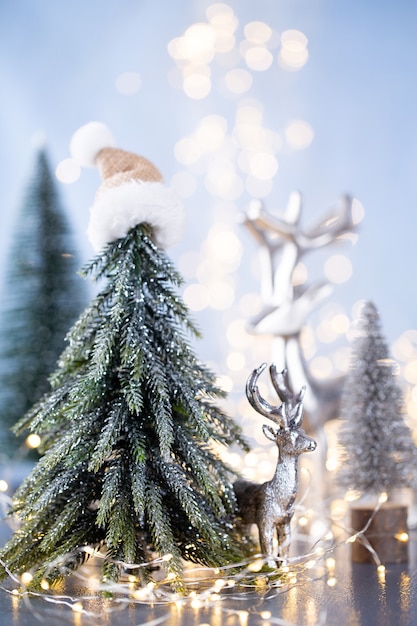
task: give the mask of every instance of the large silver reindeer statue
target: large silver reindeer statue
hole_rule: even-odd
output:
[[[327,420],[337,417],[344,377],[324,382],[317,380],[311,373],[305,361],[300,344],[300,334],[308,316],[332,291],[332,287],[327,281],[294,287],[294,273],[301,258],[309,252],[320,249],[345,238],[352,238],[356,227],[353,217],[353,200],[346,195],[341,205],[324,216],[317,225],[306,230],[301,227],[302,198],[298,192],[292,192],[287,209],[282,215],[267,213],[259,201],[252,203],[244,218],[245,225],[258,242],[261,274],[261,295],[263,307],[259,315],[249,322],[249,330],[255,334],[266,334],[274,337],[271,359],[282,369],[286,368],[290,373],[293,388],[308,387],[304,401],[306,430],[315,434]]]
[[[290,539],[290,524],[293,516],[298,486],[298,458],[302,453],[315,450],[316,442],[304,433],[301,427],[303,407],[302,402],[305,388],[295,395],[290,387],[286,370],[278,372],[273,364],[270,368],[271,381],[282,403],[278,406],[272,406],[260,395],[257,383],[258,377],[266,367],[265,363],[252,372],[247,382],[246,390],[247,398],[255,410],[275,423],[277,428],[267,425],[263,426],[264,435],[278,446],[278,460],[275,474],[271,480],[261,484],[241,479],[237,480],[234,485],[243,536],[248,536],[252,524],[258,525],[260,547],[269,567],[275,568],[288,558]],[[276,531],[278,542],[278,555],[274,556],[273,542]]]

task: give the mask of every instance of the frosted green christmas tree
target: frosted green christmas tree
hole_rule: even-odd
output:
[[[65,335],[86,304],[85,284],[77,273],[79,266],[69,223],[61,204],[45,151],[41,149],[36,155],[34,171],[26,191],[16,225],[14,237],[9,254],[2,297],[2,307],[0,325],[0,451],[9,457],[21,443],[9,430],[43,394],[50,389],[48,377],[65,345]]]
[[[13,573],[32,572],[34,586],[46,579],[50,584],[78,567],[85,560],[87,545],[104,550],[103,580],[118,580],[126,564],[145,563],[157,555],[166,556],[166,572],[175,588],[182,588],[182,559],[218,567],[242,556],[230,521],[235,505],[230,471],[211,445],[237,443],[245,447],[238,426],[219,409],[214,400],[223,395],[215,384],[215,376],[198,361],[187,341],[187,334],[198,335],[176,290],[182,280],[162,249],[175,241],[181,232],[183,208],[174,192],[163,184],[159,171],[148,160],[112,147],[112,138],[104,125],[93,123],[77,131],[73,141],[73,153],[86,164],[97,163],[104,180],[91,211],[89,232],[93,245],[102,252],[85,268],[84,273],[106,281],[105,286],[71,329],[68,344],[52,377],[52,391],[44,396],[18,425],[17,430],[29,429],[41,436],[44,455],[16,494],[12,511],[23,521],[21,527],[1,551],[0,558]]]
[[[345,384],[341,412],[342,424],[339,438],[342,452],[341,467],[338,476],[338,482],[342,487],[359,491],[363,494],[378,494],[406,487],[415,487],[417,483],[417,449],[413,441],[412,434],[405,421],[402,392],[397,381],[387,345],[381,331],[379,315],[374,305],[367,301],[362,308],[353,345],[350,371]]]

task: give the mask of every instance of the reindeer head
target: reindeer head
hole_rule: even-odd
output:
[[[287,369],[277,373],[275,365],[271,365],[270,370],[271,381],[277,394],[282,402],[278,407],[270,404],[260,395],[257,383],[259,377],[266,367],[265,363],[252,372],[247,382],[246,389],[247,398],[253,408],[258,412],[277,424],[278,428],[274,428],[268,425],[263,425],[263,433],[269,439],[275,442],[279,449],[280,455],[291,456],[298,456],[304,452],[316,450],[316,442],[306,434],[301,428],[303,410],[302,401],[305,391],[304,386],[297,395],[292,390],[289,384]]]

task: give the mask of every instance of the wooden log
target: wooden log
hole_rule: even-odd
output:
[[[408,561],[408,527],[407,523],[408,511],[407,506],[396,503],[387,502],[374,514],[375,508],[364,504],[354,503],[351,507],[351,526],[354,533],[364,529],[373,515],[373,518],[363,535],[375,551],[382,564],[397,563],[403,563]],[[365,563],[376,563],[373,553],[366,546],[359,536],[352,544],[351,558],[354,562]]]

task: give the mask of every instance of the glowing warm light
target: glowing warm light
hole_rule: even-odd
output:
[[[4,480],[0,480],[0,492],[6,492],[8,489],[8,483]]]
[[[316,331],[316,335],[319,340],[323,343],[331,343],[335,341],[337,337],[337,333],[336,333],[330,320],[322,320],[317,326]]]
[[[263,611],[260,613],[260,617],[264,620],[268,620],[272,617],[272,613],[269,611]]]
[[[210,256],[214,257],[222,263],[232,263],[241,258],[243,251],[243,247],[241,242],[237,235],[232,230],[223,230],[213,229],[209,234],[207,241],[207,246]]]
[[[205,23],[195,23],[186,30],[183,37],[184,54],[186,58],[196,64],[206,64],[212,61],[215,53],[214,47],[216,35],[212,25]]]
[[[350,322],[348,317],[344,314],[337,314],[332,317],[331,321],[331,325],[334,331],[338,334],[344,334],[349,330],[350,326]]]
[[[257,572],[261,570],[264,564],[264,563],[262,559],[256,559],[248,565],[248,570],[252,572]]]
[[[299,526],[302,527],[306,527],[308,524],[308,518],[304,516],[301,516],[298,521]]]
[[[216,37],[214,45],[215,52],[220,54],[224,54],[232,51],[235,45],[235,37],[233,34],[234,29],[230,30],[221,27],[215,27],[216,33]]]
[[[223,116],[217,115],[209,115],[202,119],[195,135],[197,140],[204,149],[212,151],[216,150],[223,144],[227,129],[227,121]]]
[[[336,560],[334,558],[330,557],[326,559],[326,565],[328,569],[332,569],[334,568],[336,564]]]
[[[385,583],[385,578],[386,570],[385,566],[381,564],[377,567],[377,571],[378,579],[380,583]]]
[[[202,154],[202,147],[195,137],[185,137],[180,140],[175,144],[174,151],[175,158],[181,163],[188,165],[192,164],[199,160]]]
[[[403,532],[395,534],[395,538],[399,541],[405,543],[409,541],[409,536],[407,532]]]
[[[233,387],[233,380],[229,377],[225,375],[221,376],[216,377],[216,385],[224,391],[228,393],[232,391]]]
[[[387,502],[388,498],[388,494],[386,492],[382,492],[379,497],[378,500],[379,503],[382,504],[386,502]]]
[[[346,255],[337,254],[333,255],[326,260],[324,267],[324,272],[329,281],[338,284],[344,283],[351,278],[353,271],[352,264],[350,260]]]
[[[329,472],[333,472],[339,469],[340,465],[339,458],[335,455],[330,455],[330,452],[328,452],[328,457],[326,460],[326,468]]]
[[[290,29],[283,32],[281,36],[281,44],[287,48],[300,49],[307,47],[308,41],[306,36],[303,32],[294,29]]]
[[[406,381],[412,384],[417,384],[417,360],[413,359],[414,360],[411,360],[405,365],[403,373],[404,377]]]
[[[361,492],[356,490],[348,490],[345,496],[346,503],[347,502],[352,502],[358,500],[361,496]]]
[[[278,60],[282,68],[290,71],[300,70],[306,63],[309,57],[307,47],[308,41],[306,36],[301,31],[295,30],[287,30],[282,33],[281,38],[281,48]]]
[[[296,150],[301,150],[307,148],[312,143],[314,136],[314,132],[310,124],[302,120],[292,120],[287,126],[285,130],[285,139],[290,147]]]
[[[237,319],[230,323],[226,330],[226,334],[229,344],[235,347],[240,348],[245,348],[252,344],[252,336],[247,332],[246,327],[246,321],[241,319]]]
[[[273,55],[269,50],[262,46],[252,46],[247,49],[244,55],[245,62],[250,69],[257,71],[264,71],[270,68],[273,62]]]
[[[41,443],[41,439],[37,434],[31,433],[26,439],[26,444],[29,448],[34,449],[38,448]]]
[[[73,183],[79,179],[81,173],[81,169],[79,164],[76,160],[71,158],[68,158],[61,161],[57,166],[55,172],[56,178],[61,182],[67,184]]]
[[[335,577],[329,577],[327,580],[327,585],[330,587],[334,587],[337,583],[337,581]]]
[[[204,309],[208,307],[209,303],[209,292],[207,288],[203,285],[196,283],[187,286],[183,294],[183,299],[186,305],[193,311],[199,311]]]
[[[333,370],[333,366],[331,361],[329,357],[324,356],[316,357],[310,361],[310,368],[313,375],[319,379],[323,379],[327,378],[332,375]]]
[[[244,30],[245,38],[250,42],[254,44],[260,45],[264,44],[269,41],[272,35],[272,31],[271,27],[267,24],[263,22],[258,21],[254,21],[249,23],[245,25]]]
[[[206,97],[210,93],[211,89],[211,78],[203,74],[198,73],[194,73],[184,78],[183,87],[185,94],[189,97],[193,99],[202,99]]]
[[[220,310],[226,310],[231,307],[235,300],[235,290],[232,285],[225,282],[218,281],[210,286],[208,290],[209,300],[209,304],[213,309]]]
[[[407,414],[413,419],[417,420],[417,403],[414,399],[406,403]],[[413,431],[413,438],[417,446],[417,433]]]
[[[220,26],[223,27],[228,26],[235,29],[237,25],[237,21],[232,8],[228,5],[223,3],[216,3],[211,5],[207,8],[206,13],[208,19],[212,25],[216,27]]]
[[[251,157],[250,162],[250,171],[252,175],[259,179],[264,180],[268,180],[274,177],[278,170],[278,162],[274,155],[264,152],[258,152]]]
[[[341,499],[337,499],[331,502],[331,515],[332,519],[337,520],[339,520],[343,518],[346,512],[346,507],[347,509],[346,502]]]
[[[213,160],[208,166],[205,181],[206,188],[209,193],[233,200],[237,199],[243,192],[243,184],[239,176],[236,175],[234,163],[227,159],[218,157],[218,158]]]
[[[253,81],[252,75],[248,71],[239,68],[235,68],[227,72],[225,76],[225,84],[228,90],[233,93],[238,94],[243,94],[251,88]]]
[[[290,71],[299,70],[307,63],[309,56],[307,49],[293,50],[286,48],[282,48],[279,54],[278,60],[282,68]]]
[[[125,95],[133,95],[137,93],[140,89],[141,85],[141,77],[137,72],[133,72],[129,71],[123,73],[118,76],[115,82],[116,89],[120,94]]]
[[[245,465],[249,467],[256,467],[258,463],[258,456],[259,455],[254,452],[250,452],[245,455]]]
[[[40,585],[43,590],[47,590],[51,587],[46,579],[43,579],[40,584]]]
[[[71,607],[73,612],[76,613],[82,613],[83,611],[83,606],[81,602],[75,602]]]
[[[29,572],[24,572],[21,576],[21,583],[26,586],[27,585],[28,585],[32,582],[33,578],[33,575]]]
[[[228,354],[226,361],[228,368],[233,371],[240,371],[244,368],[246,364],[246,360],[244,354],[240,352],[232,352]]]
[[[251,100],[251,103],[240,105],[237,111],[236,116],[236,121],[237,125],[241,124],[246,125],[253,125],[258,126],[262,123],[263,109],[263,105],[259,102],[255,102]]]

